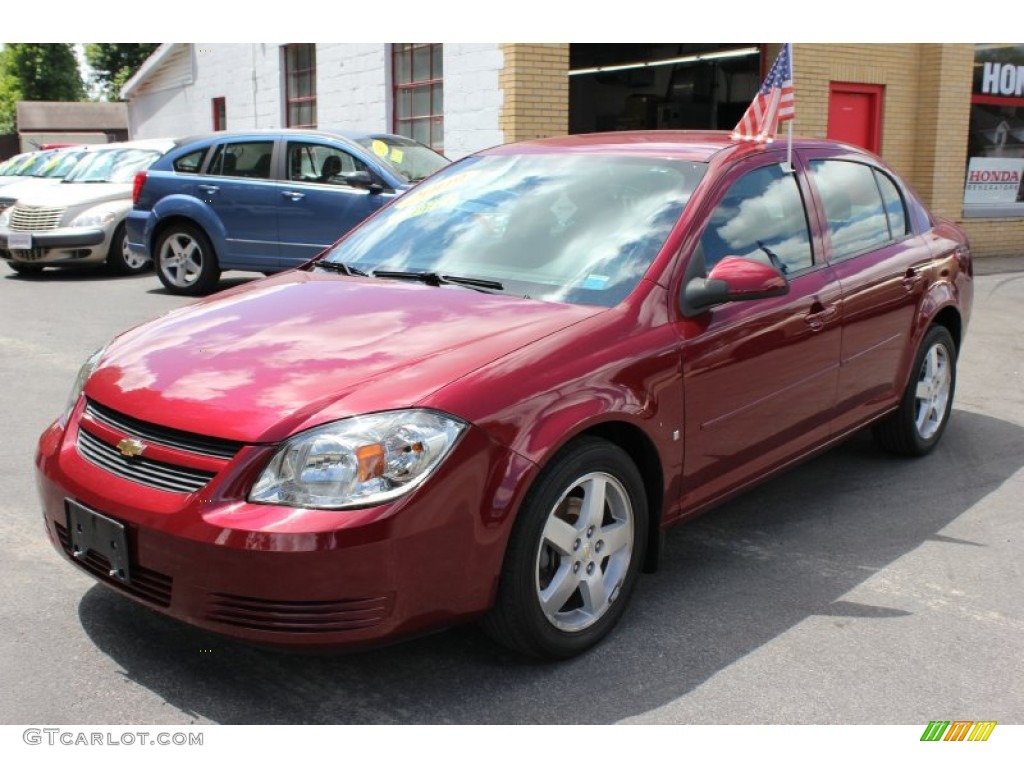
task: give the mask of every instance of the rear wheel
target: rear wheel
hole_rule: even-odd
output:
[[[923,456],[936,446],[944,431],[951,411],[956,379],[956,346],[946,327],[934,325],[927,332],[916,357],[911,376],[898,409],[874,426],[873,435],[881,447],[892,452],[910,456]]]
[[[636,467],[624,450],[604,440],[587,437],[571,445],[542,473],[525,499],[509,543],[494,609],[482,621],[484,629],[497,641],[517,651],[542,658],[567,658],[585,651],[607,635],[622,616],[637,579],[646,544],[648,515],[644,485]]]
[[[155,249],[157,274],[164,286],[172,293],[183,295],[202,295],[213,291],[220,277],[220,270],[212,245],[206,235],[197,226],[187,223],[173,224],[160,235]]]
[[[136,254],[129,249],[124,222],[118,226],[113,235],[105,263],[108,269],[115,274],[126,275],[137,274],[146,270],[150,265],[150,258]]]

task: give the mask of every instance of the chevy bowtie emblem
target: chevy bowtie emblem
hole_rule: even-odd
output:
[[[147,447],[145,443],[133,438],[124,438],[116,446],[120,453],[124,456],[129,457],[133,457],[141,455]]]

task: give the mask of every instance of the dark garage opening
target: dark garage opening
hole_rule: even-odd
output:
[[[569,133],[585,133],[603,131],[660,129],[733,129],[760,85],[762,47],[753,43],[709,44],[570,44]]]

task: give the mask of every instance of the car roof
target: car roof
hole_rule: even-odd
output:
[[[409,140],[409,138],[381,131],[330,130],[322,129],[276,128],[278,129],[252,129],[233,131],[223,131],[209,132],[191,135],[183,138],[178,142],[179,145],[192,144],[196,142],[239,138],[253,136],[292,136],[310,138],[342,139],[351,142],[369,138],[381,138],[392,137],[396,139]]]
[[[785,146],[785,138],[768,144],[733,139],[730,131],[686,131],[664,130],[660,131],[630,131],[582,134],[528,140],[496,147],[484,151],[478,154],[562,154],[609,154],[669,156],[696,162],[708,162],[716,155],[725,151],[736,156],[755,154],[774,147]],[[863,150],[829,140],[793,137],[793,146],[798,148],[817,147],[830,147],[863,154]]]

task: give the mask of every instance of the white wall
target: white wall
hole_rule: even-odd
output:
[[[499,76],[503,66],[503,56],[499,44],[446,44],[443,48],[445,135],[445,154],[453,159],[502,143],[504,139],[499,120],[502,103],[502,92],[499,86]]]
[[[389,111],[390,85],[387,76],[390,65],[387,44],[317,44],[317,97],[318,127],[328,130],[351,130],[390,131]]]
[[[284,123],[284,89],[281,45],[276,43],[238,44],[188,44],[138,89],[128,105],[131,138],[175,137],[212,131],[212,98],[225,97],[228,130],[281,127]],[[317,45],[317,94],[318,126],[324,129],[392,131],[391,112],[390,46],[386,44],[321,44]],[[498,44],[444,44],[445,153],[453,159],[503,142],[499,119],[502,100],[499,79],[503,58]],[[182,76],[182,65],[191,62],[191,77]]]

